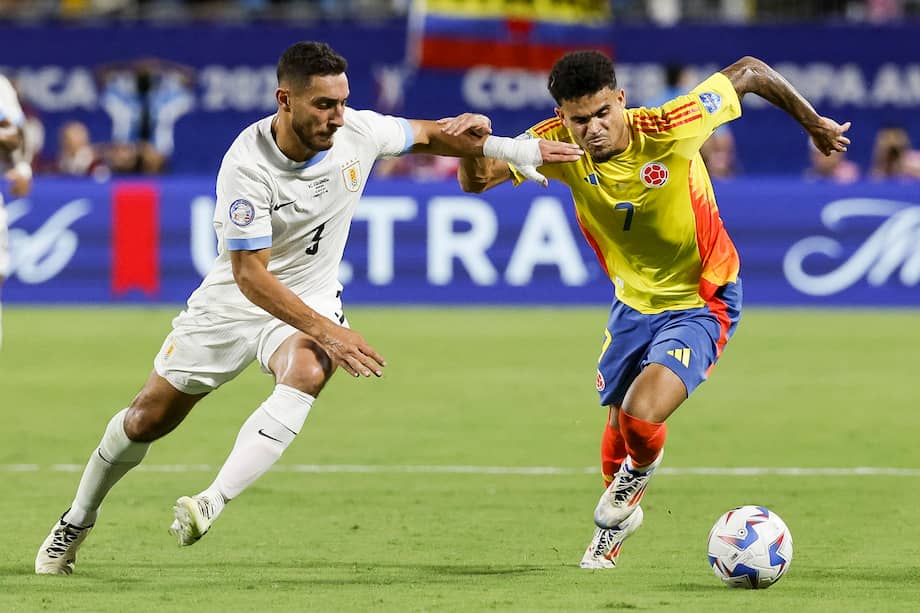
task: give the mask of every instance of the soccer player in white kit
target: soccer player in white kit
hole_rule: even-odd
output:
[[[354,377],[381,376],[385,361],[358,333],[347,328],[337,274],[353,214],[376,159],[408,152],[495,157],[523,167],[575,160],[583,153],[576,145],[535,139],[527,141],[469,133],[447,136],[436,122],[400,119],[345,107],[349,93],[345,60],[324,43],[300,42],[285,50],[278,63],[277,113],[244,129],[225,155],[218,176],[214,224],[219,240],[219,254],[213,268],[189,300],[155,358],[154,371],[129,407],[112,417],[97,448],[92,452],[71,507],[57,520],[38,552],[34,565],[38,574],[72,574],[77,550],[95,523],[100,503],[113,485],[143,459],[151,443],[174,429],[200,399],[241,372],[254,359],[275,379],[274,391],[245,422],[230,453],[212,484],[197,495],[180,497],[174,506],[175,518],[170,530],[182,545],[192,545],[206,533],[227,502],[237,497],[275,463],[301,429],[314,401],[338,366]]]
[[[14,196],[26,196],[31,186],[32,171],[30,164],[24,158],[24,142],[23,129],[25,117],[14,88],[7,78],[0,73],[0,168],[9,167],[5,175],[10,182],[10,189]],[[7,214],[4,208],[4,198],[0,192],[0,290],[9,272],[9,266]],[[0,303],[0,345],[2,345],[2,303]]]

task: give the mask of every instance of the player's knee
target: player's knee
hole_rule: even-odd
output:
[[[316,397],[333,373],[334,368],[331,360],[318,344],[308,339],[302,339],[290,354],[287,363],[276,378],[277,382],[294,388]]]
[[[637,418],[646,420],[651,411],[649,405],[641,401],[633,400],[632,402],[624,403],[621,410],[630,415]]]
[[[184,418],[191,407],[172,406],[168,401],[144,388],[133,400],[124,418],[124,430],[128,438],[136,442],[151,442],[164,436],[173,430]]]
[[[136,442],[149,441],[153,440],[158,437],[154,436],[155,430],[155,424],[156,420],[152,418],[153,411],[143,391],[134,398],[124,418],[124,427],[125,433],[129,439]]]

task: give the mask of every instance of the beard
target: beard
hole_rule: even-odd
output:
[[[307,148],[313,151],[324,151],[330,149],[333,144],[334,131],[330,134],[320,134],[314,129],[304,123],[292,122],[292,127],[294,132],[302,144]]]
[[[609,161],[614,155],[613,147],[608,146],[594,149],[590,148],[584,148],[595,163],[603,163]]]

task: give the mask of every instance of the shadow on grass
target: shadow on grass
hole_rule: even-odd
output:
[[[275,561],[237,561],[203,564],[184,561],[175,561],[168,563],[136,562],[125,564],[88,563],[72,576],[35,576],[31,567],[19,564],[0,566],[0,582],[15,584],[18,591],[23,592],[69,589],[78,592],[94,591],[100,584],[119,585],[128,590],[135,588],[142,590],[168,580],[175,588],[184,585],[220,584],[226,587],[227,577],[236,577],[238,589],[252,589],[249,580],[259,583],[267,582],[277,587],[300,589],[307,585],[381,585],[427,583],[452,583],[463,577],[503,577],[540,575],[548,570],[547,566],[467,564],[361,563],[331,563],[319,561],[307,561],[301,564],[280,564]]]

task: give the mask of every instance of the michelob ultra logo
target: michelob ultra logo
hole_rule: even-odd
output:
[[[813,296],[828,296],[844,291],[864,279],[873,287],[885,286],[897,273],[897,278],[906,288],[920,284],[920,205],[909,202],[868,198],[851,198],[834,201],[825,206],[821,214],[821,222],[830,231],[839,233],[844,222],[857,218],[877,218],[880,222],[876,229],[851,253],[846,253],[841,241],[831,236],[811,236],[796,242],[786,253],[783,263],[784,274],[789,283],[800,292]],[[821,258],[834,264],[831,270],[819,273],[808,273],[808,263]]]

